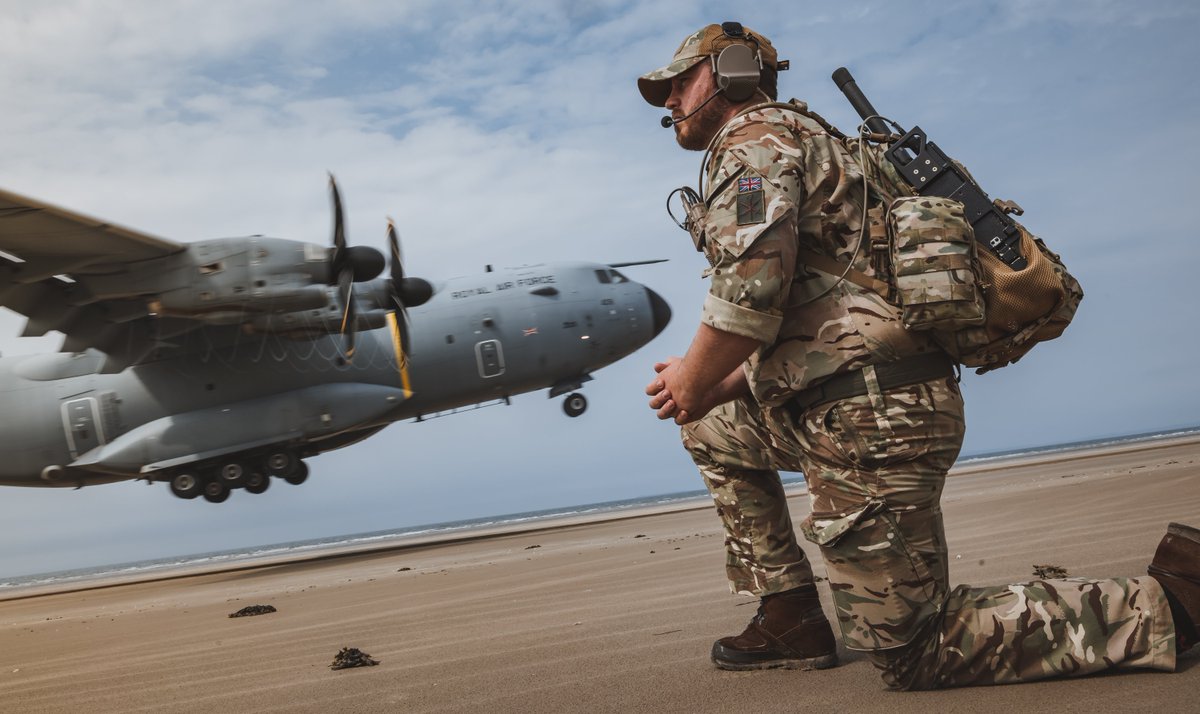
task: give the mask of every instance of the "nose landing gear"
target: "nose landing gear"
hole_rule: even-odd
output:
[[[587,399],[580,392],[573,392],[567,396],[563,403],[563,409],[566,415],[570,417],[577,417],[584,413],[587,407]]]

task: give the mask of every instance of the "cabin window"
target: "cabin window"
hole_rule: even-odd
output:
[[[211,275],[220,272],[224,270],[223,263],[222,261],[215,262],[199,266],[199,271],[201,275]]]

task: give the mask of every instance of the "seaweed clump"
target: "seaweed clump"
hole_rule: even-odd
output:
[[[369,655],[356,648],[342,648],[335,657],[329,668],[336,670],[357,667],[370,666],[379,665],[378,661],[374,659]]]

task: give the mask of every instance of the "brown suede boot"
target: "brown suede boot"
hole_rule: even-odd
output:
[[[1166,534],[1161,541],[1147,572],[1163,586],[1170,604],[1176,630],[1177,651],[1181,653],[1198,644],[1198,629],[1200,621],[1200,529],[1176,523],[1170,523]]]
[[[749,670],[779,668],[807,670],[829,668],[837,663],[836,648],[833,632],[821,608],[815,586],[810,584],[799,588],[763,597],[756,615],[743,632],[737,636],[723,638],[713,644],[711,659],[718,668],[729,670]]]

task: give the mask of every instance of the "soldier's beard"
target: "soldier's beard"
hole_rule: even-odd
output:
[[[726,113],[729,107],[728,101],[723,96],[719,96],[707,105],[703,107],[695,114],[676,126],[676,138],[679,145],[686,150],[699,151],[705,150],[712,139],[725,123]]]

